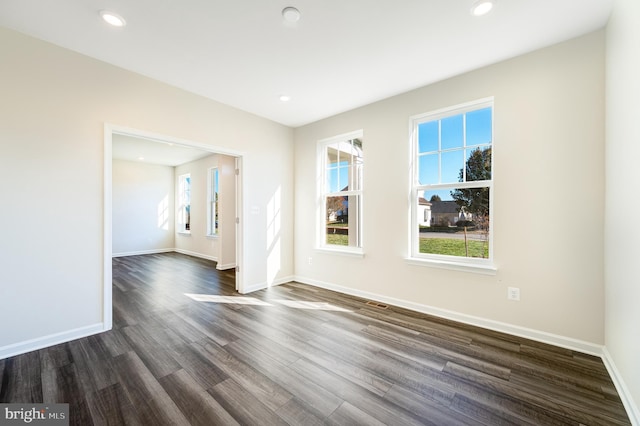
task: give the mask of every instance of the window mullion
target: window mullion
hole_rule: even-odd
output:
[[[466,146],[466,114],[462,114],[463,120],[463,147],[462,151],[463,155],[463,165],[462,169],[463,177],[462,182],[466,182],[467,181],[466,172],[467,167],[466,166],[466,153],[467,155]]]
[[[442,124],[440,120],[438,122],[438,183],[442,183],[442,154],[441,156],[442,148]]]

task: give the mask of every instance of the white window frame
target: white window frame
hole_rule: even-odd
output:
[[[191,176],[189,172],[178,176],[178,192],[177,227],[177,232],[183,234],[191,234],[191,229],[190,210]],[[186,218],[188,213],[189,215],[189,229],[185,226],[187,225]],[[188,190],[189,194],[187,195],[186,187],[188,182]]]
[[[411,264],[422,266],[427,266],[494,275],[497,270],[494,261],[493,243],[494,239],[494,190],[495,170],[494,166],[495,150],[494,115],[495,117],[494,98],[490,97],[410,117],[410,145],[411,183],[410,181],[411,199],[409,237],[409,251],[410,255],[406,260]],[[423,123],[442,119],[489,107],[492,108],[491,175],[491,180],[440,184],[432,184],[424,185],[419,182],[419,165],[418,126]],[[488,258],[477,258],[423,253],[419,253],[419,241],[418,192],[423,191],[459,188],[473,188],[481,186],[489,188],[489,248]],[[463,131],[463,146],[466,146],[466,135]],[[438,152],[444,152],[440,148]]]
[[[335,192],[328,192],[325,187],[327,180],[327,156],[326,151],[328,146],[340,142],[346,142],[355,139],[363,140],[363,130],[357,130],[318,141],[317,146],[317,163],[318,173],[317,192],[316,227],[317,231],[316,236],[316,249],[319,250],[337,254],[351,255],[361,257],[364,255],[363,213],[364,211],[363,180],[361,175],[360,179],[360,189],[354,190]],[[359,197],[360,201],[358,210],[355,216],[356,221],[355,225],[359,246],[345,246],[326,244],[326,223],[327,211],[326,213],[327,198],[336,196],[355,196]],[[363,167],[363,176],[364,174],[364,150],[362,155]],[[350,224],[351,222],[351,212],[350,215]]]
[[[219,191],[219,171],[218,167],[212,167],[208,169],[207,190],[207,236],[211,237],[215,237],[219,235],[219,224],[215,222],[216,213],[219,213],[220,196]]]

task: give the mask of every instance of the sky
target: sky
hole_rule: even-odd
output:
[[[489,107],[433,121],[418,124],[418,179],[420,185],[454,183],[459,181],[459,173],[474,149],[479,148],[483,149],[489,147],[492,141],[492,109]],[[450,189],[434,191],[426,191],[423,197],[429,200],[432,195],[437,194],[443,200],[452,200]],[[441,152],[437,153],[440,147]]]

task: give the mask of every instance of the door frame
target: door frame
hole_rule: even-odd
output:
[[[112,328],[113,315],[112,296],[112,212],[113,205],[112,196],[112,140],[114,134],[135,137],[160,142],[177,144],[198,149],[216,154],[228,155],[236,158],[237,179],[236,194],[236,290],[240,293],[244,293],[245,285],[242,274],[244,262],[243,237],[244,233],[243,206],[243,182],[242,175],[243,153],[239,151],[159,134],[108,123],[104,123],[104,188],[103,229],[104,233],[103,262],[103,323],[105,331]]]

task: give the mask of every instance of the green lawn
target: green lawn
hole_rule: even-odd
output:
[[[332,245],[337,245],[348,246],[348,235],[334,234],[327,234],[327,238],[326,243]]]
[[[433,254],[438,254],[465,257],[465,247],[464,240],[460,239],[434,238],[420,238],[420,253]],[[488,258],[488,244],[481,241],[470,241],[468,243],[470,257],[484,258]],[[327,234],[327,238],[326,243],[330,245],[348,246],[348,235],[332,234]]]
[[[434,238],[420,238],[420,253],[449,255],[465,257],[465,245],[464,240],[460,239]],[[468,241],[469,257],[488,258],[488,244],[481,241]]]

